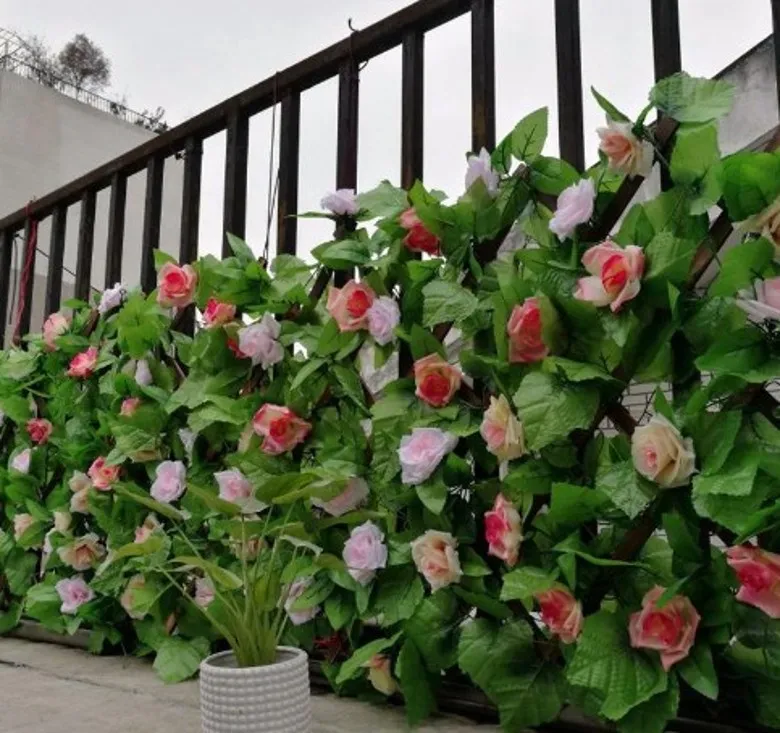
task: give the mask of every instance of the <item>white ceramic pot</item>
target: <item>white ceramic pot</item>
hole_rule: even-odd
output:
[[[311,707],[308,664],[306,652],[290,647],[278,647],[276,663],[267,666],[243,668],[237,667],[232,651],[218,653],[205,659],[200,666],[200,691],[202,726],[202,733],[309,733],[311,729]]]

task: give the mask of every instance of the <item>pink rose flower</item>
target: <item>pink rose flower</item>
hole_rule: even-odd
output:
[[[564,644],[570,644],[575,641],[581,632],[583,624],[583,615],[581,605],[574,597],[568,589],[558,588],[539,593],[535,596],[540,608],[541,621],[547,626],[551,633],[558,636]]]
[[[11,459],[10,464],[11,469],[23,474],[28,474],[30,469],[32,454],[32,449],[26,448],[18,453]]]
[[[258,410],[253,419],[253,428],[256,434],[264,438],[262,445],[262,451],[273,455],[288,452],[304,441],[311,430],[311,424],[303,420],[287,407],[266,403]]]
[[[79,538],[74,539],[69,545],[63,546],[58,549],[58,554],[61,561],[72,568],[77,571],[84,571],[92,568],[96,561],[105,555],[105,548],[99,543],[99,538],[95,533],[90,533]]]
[[[98,312],[103,315],[120,306],[121,306],[126,296],[126,288],[120,283],[116,283],[114,287],[105,290],[102,294],[100,302],[98,306]]]
[[[433,407],[442,407],[447,405],[460,387],[462,377],[461,372],[438,355],[434,353],[417,360],[413,366],[416,388],[416,395],[422,400]]]
[[[467,192],[477,180],[482,180],[488,193],[491,197],[495,197],[498,193],[499,183],[500,179],[498,173],[494,170],[492,166],[490,153],[483,147],[478,155],[469,155],[467,159],[467,170],[465,180],[465,185]]]
[[[400,310],[395,300],[387,296],[379,296],[366,312],[369,333],[377,344],[384,346],[394,340],[394,332],[400,321]]]
[[[236,469],[232,469],[215,473],[214,476],[219,486],[219,495],[223,500],[235,503],[240,503],[251,497],[254,494],[252,485],[242,472]]]
[[[179,266],[171,262],[167,262],[161,268],[158,274],[158,289],[157,302],[164,307],[172,307],[185,308],[193,302],[198,279],[195,270],[189,265]]]
[[[378,691],[388,696],[392,695],[399,691],[398,685],[392,675],[391,668],[391,660],[388,656],[381,654],[375,654],[362,666],[368,669],[368,678],[373,687]]]
[[[137,361],[134,374],[134,379],[139,386],[150,386],[153,382],[153,375],[151,371],[147,359],[141,359]]]
[[[316,617],[321,610],[319,606],[315,606],[305,609],[297,611],[291,610],[293,605],[312,583],[312,577],[298,578],[291,583],[287,589],[284,607],[290,621],[293,625],[298,626],[306,623]]]
[[[592,179],[586,178],[565,189],[558,197],[556,211],[549,223],[549,230],[561,239],[570,238],[577,226],[588,221],[593,213],[596,192]]]
[[[346,513],[354,510],[364,503],[367,499],[369,495],[369,489],[365,480],[358,477],[353,477],[348,482],[345,491],[334,498],[327,501],[314,497],[311,500],[312,505],[320,508],[332,516],[339,517]]]
[[[128,417],[133,415],[141,404],[141,399],[136,397],[133,397],[124,399],[121,405],[119,415]]]
[[[79,607],[89,602],[94,599],[94,592],[86,583],[82,577],[78,576],[73,578],[63,579],[57,582],[55,589],[62,603],[60,609],[60,613],[71,615],[76,613]]]
[[[145,542],[159,529],[161,529],[161,525],[154,514],[148,514],[142,525],[136,528],[134,536],[134,543],[141,544]]]
[[[457,436],[437,428],[415,428],[410,435],[402,437],[398,453],[402,469],[402,483],[410,485],[416,485],[422,483],[431,476],[445,456],[454,449],[458,441]]]
[[[215,599],[216,594],[214,586],[210,578],[197,578],[195,582],[195,587],[194,602],[201,608],[207,608]]]
[[[168,505],[182,496],[186,488],[186,466],[180,461],[163,461],[157,467],[155,472],[156,477],[151,487],[150,494],[156,500]]]
[[[17,543],[27,530],[34,526],[37,521],[33,516],[27,513],[14,514],[13,520],[14,534],[14,539]]]
[[[75,356],[70,362],[69,367],[66,373],[68,376],[83,379],[90,377],[94,371],[97,363],[99,352],[97,348],[92,346],[85,351]]]
[[[137,574],[132,577],[128,582],[119,600],[122,607],[131,619],[142,620],[147,614],[146,610],[137,610],[138,600],[137,596],[139,591],[145,590],[146,582],[143,575]]]
[[[94,488],[100,491],[105,491],[110,489],[112,484],[117,481],[121,468],[117,465],[107,465],[105,457],[102,456],[95,459],[88,470],[88,475],[92,481]]]
[[[496,497],[493,508],[484,515],[485,536],[488,543],[488,553],[502,560],[510,567],[514,566],[518,561],[520,545],[523,539],[522,530],[522,519],[514,504],[506,499],[500,492]]]
[[[354,189],[344,188],[331,193],[326,194],[321,201],[321,208],[328,210],[336,216],[354,216],[359,212],[360,208],[355,193]]]
[[[766,321],[780,321],[780,276],[763,280],[755,280],[753,291],[747,290],[740,291],[736,303],[739,307],[747,313],[751,321],[758,323]]]
[[[780,555],[748,545],[730,547],[726,553],[728,563],[735,572],[740,584],[736,598],[741,602],[758,608],[771,618],[780,620]]]
[[[525,299],[522,305],[515,305],[510,316],[507,326],[507,334],[509,338],[509,361],[513,363],[533,363],[543,360],[550,352],[542,337],[542,318],[538,298],[530,297]]]
[[[387,547],[384,543],[384,535],[378,527],[369,520],[363,524],[354,528],[344,546],[343,553],[343,558],[350,576],[359,583],[364,586],[371,582],[375,576],[377,570],[386,567],[388,552]]]
[[[205,310],[203,312],[204,323],[206,328],[213,328],[221,326],[233,320],[236,313],[236,307],[232,304],[219,301],[212,297],[207,302]]]
[[[48,440],[52,433],[53,427],[50,421],[40,418],[29,419],[26,425],[26,430],[32,441],[34,443],[41,445],[45,444]]]
[[[462,575],[462,571],[457,551],[457,540],[451,533],[428,529],[425,533],[410,543],[414,563],[434,592],[451,584],[459,582]]]
[[[68,318],[60,313],[52,313],[46,320],[43,325],[43,339],[46,350],[53,351],[56,349],[56,339],[60,336],[67,332],[70,326],[70,322]]]
[[[376,295],[368,285],[351,280],[340,289],[333,286],[329,290],[326,308],[328,312],[335,321],[342,332],[359,330],[367,328],[368,324],[367,312],[375,301]]]
[[[692,439],[683,437],[674,425],[662,415],[658,414],[652,417],[647,425],[636,428],[632,436],[631,442],[633,463],[638,472],[664,489],[685,485],[695,470],[695,453]]]
[[[663,668],[667,671],[676,663],[687,657],[694,643],[700,617],[688,597],[676,595],[660,609],[655,604],[665,591],[664,587],[656,586],[645,595],[642,604],[642,610],[631,615],[629,623],[629,634],[632,647],[658,650]]]
[[[412,252],[426,253],[433,256],[440,255],[440,241],[438,237],[427,229],[417,215],[414,208],[409,208],[400,215],[399,220],[400,226],[408,231],[403,241],[404,245]]]
[[[284,359],[284,351],[277,339],[280,335],[281,327],[271,314],[265,313],[260,321],[238,330],[238,347],[242,358],[251,358],[253,365],[261,365],[265,370]]]
[[[627,175],[631,177],[638,176],[647,177],[652,169],[654,154],[654,150],[651,142],[641,140],[635,136],[630,123],[608,120],[607,126],[596,129],[600,139],[599,149],[608,157],[610,170]]]
[[[487,445],[487,449],[501,461],[509,461],[520,457],[525,454],[524,433],[522,423],[516,418],[505,396],[501,395],[497,398],[490,396],[490,407],[485,411],[480,428],[480,433]]]
[[[574,292],[574,297],[580,300],[588,301],[599,307],[609,305],[613,312],[619,311],[623,304],[635,298],[641,290],[641,279],[644,273],[645,259],[642,249],[633,245],[622,248],[607,239],[602,243],[589,248],[582,257],[582,263],[591,276],[580,278]]]

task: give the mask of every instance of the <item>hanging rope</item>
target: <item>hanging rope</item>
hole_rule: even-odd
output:
[[[270,238],[272,222],[278,192],[279,178],[279,168],[277,164],[276,170],[275,181],[274,180],[275,147],[276,143],[276,111],[278,100],[278,72],[276,72],[274,80],[274,94],[272,110],[272,119],[270,141],[268,180],[267,205],[267,214],[266,233],[263,254],[263,259],[266,264],[269,262],[270,242]]]
[[[12,340],[13,344],[18,346],[21,341],[21,320],[29,298],[30,281],[33,269],[34,257],[37,247],[37,241],[38,221],[31,216],[32,199],[26,206],[26,213],[28,220],[28,234],[25,249],[24,265],[20,280],[17,305]]]

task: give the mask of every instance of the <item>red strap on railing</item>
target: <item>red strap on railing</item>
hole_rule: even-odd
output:
[[[19,285],[17,308],[14,322],[13,339],[13,343],[18,346],[21,341],[21,321],[29,294],[30,284],[34,259],[34,254],[37,247],[37,239],[38,221],[30,216],[32,201],[29,201],[26,207],[26,212],[29,220],[28,235],[25,245],[25,258]]]

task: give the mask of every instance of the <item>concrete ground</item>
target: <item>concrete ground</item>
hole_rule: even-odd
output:
[[[7,638],[0,638],[0,729],[4,733],[61,733],[66,730],[86,733],[198,733],[200,727],[198,687],[195,681],[172,685],[163,685],[147,662],[135,658],[97,657],[80,650]],[[378,707],[327,695],[313,697],[314,724],[312,733],[393,733],[407,730],[402,711],[391,707]],[[456,718],[439,718],[419,730],[424,733],[440,732],[455,733],[495,733],[499,728],[478,725]]]

